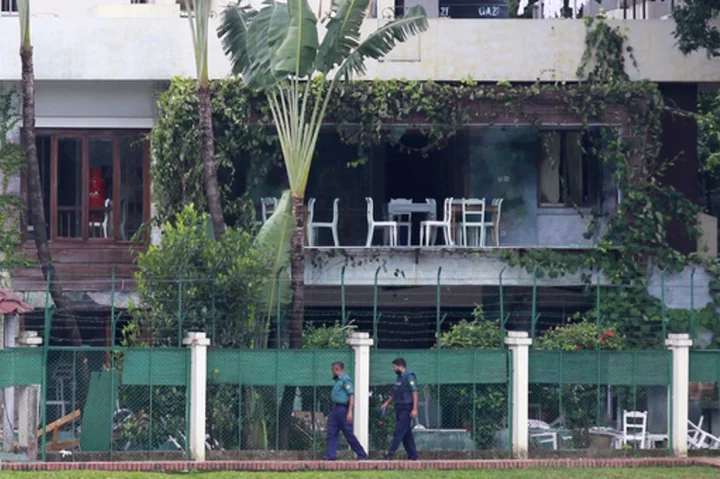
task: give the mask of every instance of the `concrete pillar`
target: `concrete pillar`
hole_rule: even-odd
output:
[[[12,451],[14,439],[15,419],[15,387],[4,388],[4,412],[2,421],[3,433],[3,451]],[[3,336],[5,348],[11,348],[15,347],[16,343],[15,339],[19,328],[19,317],[16,315],[6,315],[4,318],[4,327]]]
[[[672,371],[673,375],[670,394],[672,407],[672,421],[671,427],[673,454],[676,457],[687,457],[687,449],[688,427],[687,421],[689,417],[689,377],[690,361],[689,352],[693,343],[688,334],[669,334],[665,344],[672,353]]]
[[[354,332],[349,335],[347,342],[354,349],[355,355],[354,379],[355,393],[354,422],[354,432],[360,443],[367,452],[369,452],[369,422],[370,396],[369,392],[370,378],[370,349],[375,342],[369,337],[369,333],[359,332]]]
[[[505,343],[510,349],[512,353],[512,425],[511,429],[512,451],[513,459],[527,459],[529,440],[528,423],[529,369],[529,346],[533,343],[526,332],[508,331]]]
[[[37,433],[39,422],[40,385],[30,385],[17,388],[18,394],[18,443],[21,450],[26,452],[29,460],[36,460],[38,449]],[[24,331],[19,340],[20,347],[37,347],[41,345],[43,340],[38,335],[36,331]]]
[[[188,332],[183,344],[191,349],[191,381],[189,386],[190,402],[190,428],[188,441],[191,459],[195,461],[205,461],[206,417],[207,373],[207,351],[210,341],[204,332]]]

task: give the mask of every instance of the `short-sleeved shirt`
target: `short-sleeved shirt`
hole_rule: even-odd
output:
[[[331,399],[333,403],[340,404],[349,404],[349,396],[354,393],[354,388],[352,379],[346,374],[344,374],[338,378],[333,386],[331,394]]]

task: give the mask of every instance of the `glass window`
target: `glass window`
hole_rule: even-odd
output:
[[[144,219],[144,144],[140,135],[128,136],[120,138],[120,176],[121,174],[119,205],[119,239],[123,241],[131,240],[141,227]]]
[[[114,234],[112,212],[113,214],[113,138],[89,138],[89,166],[88,215],[89,221],[88,232],[89,238],[113,238]]]
[[[77,138],[60,138],[58,142],[57,175],[57,236],[61,238],[82,238],[82,140]]]
[[[582,207],[592,206],[596,203],[599,190],[599,182],[602,176],[599,159],[592,153],[594,149],[593,142],[601,137],[595,132],[585,133],[577,130],[542,132],[541,137],[541,157],[539,170],[539,202],[541,206]]]
[[[0,0],[0,12],[4,13],[17,12],[18,12],[17,0]]]
[[[123,131],[102,133],[68,131],[53,135],[40,133],[37,138],[37,145],[46,218],[48,222],[48,236],[52,239],[78,239],[131,241],[146,219],[145,190],[147,150],[143,134]],[[27,237],[32,240],[35,231],[28,210]]]

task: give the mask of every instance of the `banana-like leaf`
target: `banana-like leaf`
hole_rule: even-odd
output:
[[[315,59],[319,45],[317,27],[317,19],[308,4],[307,0],[288,0],[287,5],[289,16],[289,24],[283,40],[273,53],[272,64],[272,70],[276,77],[282,78],[290,75],[299,78],[312,74]]]
[[[409,37],[426,31],[428,27],[426,13],[423,7],[418,4],[409,9],[404,17],[394,20],[381,27],[365,39],[345,60],[336,73],[337,77],[348,79],[353,75],[362,75],[365,71],[365,62],[366,58],[378,59],[383,57],[391,51],[397,43],[405,42]]]
[[[248,49],[248,42],[249,28],[258,13],[257,11],[248,6],[235,6],[229,5],[223,13],[221,22],[217,32],[219,38],[221,38],[224,51],[229,58],[232,66],[233,73],[239,75],[249,68],[250,62],[250,53]]]
[[[260,89],[271,89],[278,81],[271,69],[271,61],[277,45],[284,39],[287,32],[289,21],[288,5],[272,0],[265,0],[262,7],[258,12],[247,7],[234,6],[226,8],[218,33],[222,40],[225,52],[230,57],[234,74],[240,74],[250,87]]]
[[[262,226],[257,234],[253,244],[258,253],[269,258],[271,267],[270,276],[265,282],[265,293],[263,294],[259,310],[269,318],[276,314],[277,302],[278,298],[277,293],[280,287],[280,300],[281,306],[286,306],[290,303],[292,295],[290,286],[288,269],[290,261],[291,238],[293,233],[294,221],[292,216],[290,192],[286,191],[282,196],[274,212]],[[284,269],[278,277],[277,273],[282,267]]]
[[[331,18],[327,24],[327,31],[319,48],[315,64],[316,69],[325,75],[336,66],[341,64],[359,44],[361,27],[371,0],[334,0]]]

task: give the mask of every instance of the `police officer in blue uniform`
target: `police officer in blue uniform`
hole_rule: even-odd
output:
[[[354,388],[352,379],[344,372],[344,364],[341,362],[336,362],[332,364],[333,378],[335,381],[331,394],[331,399],[333,404],[328,429],[328,441],[325,459],[329,461],[335,461],[339,438],[339,434],[342,430],[348,444],[357,455],[359,460],[367,459],[367,454],[353,432],[352,427],[354,403]]]
[[[418,456],[412,432],[412,420],[418,416],[418,384],[415,374],[407,370],[406,361],[402,358],[398,358],[393,361],[393,368],[397,376],[394,386],[392,397],[385,402],[382,407],[385,411],[393,402],[395,405],[396,425],[392,442],[385,459],[392,459],[397,450],[402,442],[407,453],[409,460],[417,460]]]

